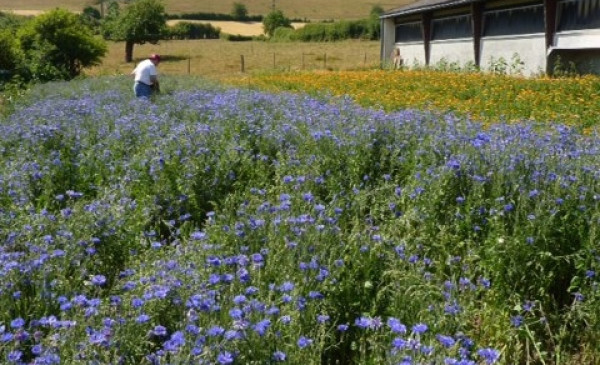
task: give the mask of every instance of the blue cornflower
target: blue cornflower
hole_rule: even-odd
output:
[[[106,282],[107,280],[105,276],[100,274],[98,275],[94,275],[91,280],[92,284],[98,286],[103,286]]]
[[[271,325],[271,320],[269,319],[264,319],[255,324],[253,328],[255,332],[259,334],[259,336],[263,336]]]
[[[317,315],[317,322],[319,323],[323,323],[329,321],[330,317],[329,315],[321,314],[319,315]]]
[[[11,325],[10,323],[11,328],[17,329],[21,328],[25,325],[25,321],[24,319],[19,317],[11,321]]]
[[[371,323],[371,319],[366,317],[360,317],[355,320],[355,325],[360,328],[363,329],[369,328],[369,327]]]
[[[510,320],[511,324],[515,327],[517,327],[517,328],[521,326],[523,322],[523,316],[519,315],[515,315],[517,316],[512,316]]]
[[[418,334],[422,334],[428,330],[428,326],[427,325],[423,323],[421,323],[414,325],[412,328],[413,333]]]
[[[498,350],[490,348],[485,348],[478,350],[478,354],[481,358],[485,360],[486,364],[493,364],[497,362],[500,356],[500,354]]]
[[[275,351],[272,356],[273,361],[280,362],[282,362],[286,360],[286,355],[284,352],[280,351]]]
[[[397,318],[391,317],[387,319],[387,324],[391,331],[395,333],[399,333],[404,334],[407,330],[405,325],[400,322]]]
[[[15,362],[13,363],[19,362],[22,356],[22,352],[18,350],[14,350],[14,351],[9,352],[7,356],[9,362]]]
[[[300,336],[300,337],[297,342],[298,347],[302,349],[303,349],[311,345],[313,341],[313,340],[304,336]]]
[[[218,354],[220,355],[217,356],[217,360],[219,364],[225,365],[228,364],[232,364],[234,361],[234,355],[227,351],[225,351]]]
[[[437,335],[436,336],[437,340],[445,347],[448,348],[454,346],[454,345],[456,342],[453,337],[439,334]]]
[[[164,336],[167,334],[167,330],[164,326],[160,325],[156,325],[153,330],[153,334],[157,336]]]
[[[341,324],[337,326],[337,330],[341,332],[344,332],[348,330],[349,326],[346,324]]]

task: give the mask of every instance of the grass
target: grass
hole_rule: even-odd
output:
[[[165,41],[155,45],[148,44],[134,46],[134,61],[137,63],[151,53],[159,53],[164,56],[159,68],[160,73],[171,75],[197,75],[215,79],[221,79],[233,76],[243,76],[241,69],[241,56],[244,56],[245,73],[290,70],[325,70],[344,70],[362,68],[374,68],[378,66],[380,45],[378,41],[349,41],[330,43],[276,43],[255,41],[249,42],[229,42],[221,40],[185,40],[183,41]],[[109,43],[109,50],[101,65],[85,71],[89,75],[117,75],[128,74],[134,68],[134,64],[124,62],[124,43]]]
[[[365,0],[320,0],[286,1],[245,0],[241,2],[247,7],[250,14],[265,14],[269,12],[273,4],[280,9],[289,17],[303,19],[319,20],[328,19],[358,19],[367,17],[373,5],[379,5],[386,10],[398,7],[413,2],[409,0],[399,0],[395,2],[377,3]],[[79,12],[86,6],[91,4],[92,0],[25,0],[16,2],[12,0],[0,0],[0,9],[27,10],[44,10],[62,7]],[[194,0],[164,0],[167,12],[172,13],[212,12],[219,13],[230,13],[235,1],[205,0],[200,3]]]

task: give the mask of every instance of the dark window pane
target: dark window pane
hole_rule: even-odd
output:
[[[433,22],[433,31],[432,40],[439,40],[463,38],[469,38],[472,36],[471,23],[471,16],[469,15],[460,16],[441,19],[435,19]]]
[[[422,41],[423,39],[421,29],[421,24],[418,22],[412,23],[400,24],[396,25],[395,42],[401,42]]]
[[[600,29],[600,2],[593,0],[579,0],[575,1],[570,1],[560,2],[558,5],[558,13],[559,17],[558,26],[558,31],[592,29]]]
[[[508,9],[486,12],[484,16],[484,36],[490,36],[513,35],[521,34],[544,33],[544,12],[543,5],[536,5],[527,7],[512,9]]]

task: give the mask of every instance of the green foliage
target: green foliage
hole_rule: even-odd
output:
[[[219,38],[234,42],[247,41],[251,41],[255,39],[257,39],[257,37],[241,35],[237,34],[238,35],[223,33],[221,33],[221,37]]]
[[[197,12],[195,13],[169,14],[167,14],[167,19],[174,19],[197,20],[208,20],[229,21],[238,20],[231,14],[211,13]],[[255,21],[262,22],[264,16],[260,15],[248,15],[243,19],[246,21]]]
[[[175,25],[169,28],[168,29],[168,38],[173,39],[218,39],[220,36],[220,29],[214,27],[208,23],[198,23],[180,22]]]
[[[17,67],[21,64],[21,55],[15,38],[13,32],[7,29],[0,31],[0,48],[2,51],[0,54],[0,70],[11,72],[14,72]]]
[[[99,34],[99,29],[101,22],[101,14],[99,10],[94,7],[90,6],[86,6],[80,15],[81,21],[88,26],[93,29],[96,34]]]
[[[273,10],[264,17],[263,21],[263,25],[264,33],[270,37],[272,37],[276,29],[280,27],[291,28],[291,20],[285,16],[281,10]]]
[[[165,32],[166,22],[166,16],[164,6],[159,0],[136,0],[128,6],[123,11],[119,11],[118,8],[114,11],[109,10],[107,17],[108,18],[104,25],[106,32],[104,33],[106,38],[116,41],[130,41],[136,44],[155,43],[159,41]]]
[[[78,15],[62,9],[56,9],[39,16],[19,29],[17,33],[17,38],[25,60],[28,66],[27,76],[35,80],[45,81],[57,79],[70,79],[79,75],[83,68],[98,64],[107,51],[105,43],[101,40],[94,37],[90,29],[82,23]]]
[[[231,13],[232,18],[235,20],[243,21],[248,19],[248,12],[247,8],[243,3],[235,2],[234,1]]]
[[[330,23],[315,23],[307,24],[294,32],[293,39],[306,42],[336,41],[348,39],[374,39],[375,35],[372,31],[370,24],[368,20],[358,20],[356,21],[341,21]]]

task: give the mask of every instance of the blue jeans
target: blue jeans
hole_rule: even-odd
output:
[[[140,97],[150,98],[150,97],[152,93],[152,89],[150,85],[145,84],[141,82],[135,82],[134,86],[134,90],[135,96],[139,98]]]

